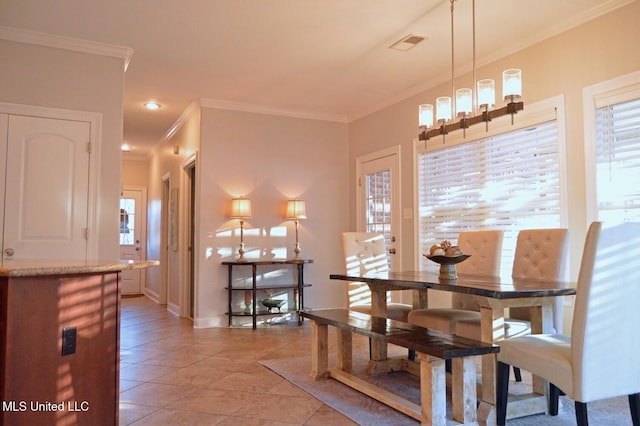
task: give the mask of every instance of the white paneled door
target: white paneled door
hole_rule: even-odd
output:
[[[142,231],[144,227],[144,219],[142,214],[143,200],[143,191],[139,190],[125,190],[120,200],[120,258],[124,260],[132,260],[136,261],[142,259],[142,243],[143,239],[142,235]],[[122,294],[138,294],[142,292],[142,269],[124,270],[121,275],[122,283]]]
[[[384,236],[388,254],[389,266],[391,270],[401,270],[401,257],[399,239],[400,235],[399,168],[399,154],[395,148],[358,158],[357,166],[359,173],[358,180],[359,188],[358,217],[358,230],[368,232],[381,232]]]
[[[91,124],[87,122],[15,115],[9,115],[7,136],[3,250],[4,258],[37,259],[87,259],[88,218],[89,176]]]

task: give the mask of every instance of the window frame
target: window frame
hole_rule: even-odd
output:
[[[596,120],[597,109],[607,106],[640,98],[640,70],[622,76],[583,88],[583,97],[585,169],[586,213],[587,224],[598,220],[599,214],[597,194],[596,157],[597,125]]]
[[[478,140],[528,128],[536,125],[555,120],[557,124],[558,150],[559,194],[560,227],[568,227],[569,210],[566,141],[565,96],[560,95],[527,105],[524,110],[515,115],[513,125],[509,116],[499,118],[489,123],[489,130],[485,131],[485,126],[479,125],[467,129],[465,138],[461,130],[447,135],[443,144],[441,137],[430,139],[426,144],[426,150],[430,151],[467,143],[472,143]],[[419,154],[425,151],[425,142],[414,139],[413,149],[414,205],[414,233],[416,237],[414,243],[414,269],[421,269],[423,253],[421,252],[420,231],[420,218],[419,214],[420,198],[418,191],[420,187],[420,173]]]

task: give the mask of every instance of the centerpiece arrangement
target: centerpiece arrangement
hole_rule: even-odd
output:
[[[436,263],[440,264],[439,278],[449,280],[453,280],[457,279],[457,274],[455,265],[465,260],[470,257],[470,255],[464,254],[458,246],[454,246],[450,241],[444,240],[439,244],[435,244],[431,246],[429,254],[423,254],[426,258]]]

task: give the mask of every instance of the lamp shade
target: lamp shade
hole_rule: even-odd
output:
[[[503,96],[505,100],[510,97],[522,97],[522,75],[521,70],[517,69],[509,69],[504,71],[503,72]]]
[[[436,118],[438,121],[442,121],[446,122],[452,120],[452,101],[451,97],[437,97],[436,100]]]
[[[433,127],[434,121],[434,109],[432,104],[420,104],[419,107],[419,126],[424,126],[428,128]]]
[[[477,86],[478,104],[481,108],[492,108],[495,104],[495,84],[494,80],[490,79],[484,79],[477,82]]]
[[[289,200],[287,204],[286,219],[294,220],[305,219],[307,218],[306,213],[306,209],[305,202],[301,200]]]
[[[472,89],[468,88],[462,88],[456,90],[456,114],[459,115],[471,114],[473,111],[473,94]]]
[[[232,199],[230,218],[237,218],[241,219],[246,218],[250,218],[252,214],[251,207],[251,202],[249,199],[241,198]]]

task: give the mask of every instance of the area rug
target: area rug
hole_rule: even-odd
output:
[[[291,358],[259,361],[260,363],[360,425],[401,426],[411,426],[420,425],[417,421],[341,383],[331,379],[315,381],[310,378],[311,357],[295,357]],[[375,378],[365,376],[366,359],[354,360],[354,372],[357,376],[419,404],[419,383],[418,378],[407,373],[397,372]],[[632,426],[627,397],[622,397],[603,401],[596,401],[588,405],[590,426]],[[559,415],[552,417],[543,414],[508,420],[507,425],[512,426],[572,426],[576,424],[573,400],[561,396]],[[510,391],[518,392],[527,391],[530,376],[525,373],[523,377],[523,384],[510,383]],[[329,361],[329,366],[335,366],[335,357]],[[450,407],[448,407],[448,418],[450,418]],[[452,425],[458,423],[451,421]]]

